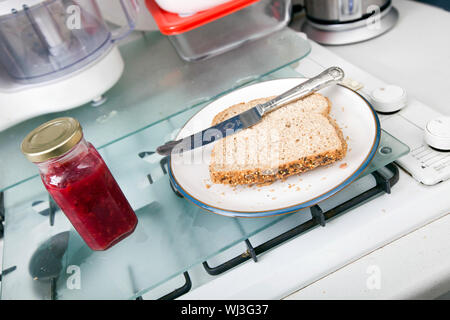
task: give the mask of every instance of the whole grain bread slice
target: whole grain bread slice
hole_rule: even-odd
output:
[[[216,183],[236,185],[241,184],[267,184],[279,179],[285,179],[289,176],[300,173],[341,160],[346,156],[347,146],[341,130],[336,123],[330,116],[331,102],[321,94],[315,93],[304,98],[288,104],[264,116],[263,120],[252,127],[220,140],[216,143],[212,151],[209,169],[212,182]],[[232,117],[272,98],[268,97],[234,105],[216,115],[211,124],[214,125]]]

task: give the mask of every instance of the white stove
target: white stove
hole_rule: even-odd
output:
[[[430,149],[424,141],[424,128],[430,120],[450,114],[442,101],[448,101],[449,92],[444,90],[423,101],[433,106],[416,100],[416,92],[423,98],[429,97],[423,92],[439,91],[444,84],[450,61],[443,59],[450,48],[450,43],[437,43],[435,30],[429,25],[422,28],[431,34],[431,39],[424,39],[425,51],[432,51],[431,46],[444,46],[436,53],[443,65],[442,71],[433,72],[433,81],[427,81],[416,75],[429,65],[422,60],[415,64],[412,71],[409,63],[416,56],[420,57],[424,51],[409,52],[406,63],[401,64],[403,51],[398,43],[402,40],[406,41],[405,31],[419,28],[414,20],[422,13],[434,18],[438,27],[444,24],[449,28],[448,13],[438,9],[406,1],[393,1],[401,16],[399,25],[384,36],[368,42],[345,47],[323,47],[312,42],[312,53],[294,69],[305,76],[314,75],[330,65],[340,65],[362,95],[370,96],[372,91],[390,84],[403,85],[409,96],[406,107],[396,114],[380,115],[383,128],[409,146],[412,152],[396,162],[409,171],[400,170],[400,178],[391,194],[379,197],[327,223],[324,228],[315,228],[258,257],[258,263],[250,260],[219,276],[207,276],[201,265],[189,271],[194,288],[180,299],[365,299],[436,298],[450,291],[450,247],[449,243],[450,208],[448,172],[447,153],[439,153],[442,166],[432,169],[428,166],[424,166],[417,154],[420,150],[430,153],[430,159],[436,151]],[[248,249],[243,243],[239,248],[233,248],[216,259],[217,264]],[[251,243],[261,243],[280,231],[268,230],[265,235],[260,234],[254,239],[250,238]],[[181,285],[185,279],[177,278],[159,288],[162,292]],[[347,57],[362,69],[336,55],[333,51]],[[389,53],[378,52],[386,46],[394,60],[389,60]],[[143,298],[158,297],[157,289]],[[402,43],[406,50],[414,44]],[[365,67],[365,59],[370,66]]]
[[[450,189],[449,181],[430,186],[420,183],[401,169],[399,182],[394,186],[391,194],[379,197],[327,223],[324,228],[315,228],[261,256],[256,264],[250,260],[226,273],[213,279],[183,295],[181,299],[265,299],[298,298],[404,298],[425,297],[434,298],[450,290],[450,248],[448,244],[449,234],[442,233],[449,224],[450,200],[448,196]],[[332,63],[341,66],[349,77],[363,85],[362,92],[369,92],[385,83],[338,57],[325,48],[313,43],[312,54],[300,62],[296,70],[305,75],[313,75]],[[418,141],[404,138],[402,132],[406,132],[405,121],[414,128],[423,128],[424,123],[441,114],[411,97],[406,108],[395,115],[381,116],[382,127],[407,144],[414,150],[415,144],[422,143],[424,135],[417,137]],[[412,238],[410,246],[415,247],[414,232],[421,234],[426,233],[433,242],[427,244],[432,248],[437,243],[440,248],[428,249],[423,243],[420,247],[425,259],[435,251],[440,252],[432,257],[438,270],[427,270],[427,274],[421,274],[422,270],[416,270],[421,263],[431,264],[415,252],[409,249],[410,257],[402,261],[394,260],[399,264],[394,269],[396,277],[390,275],[392,267],[385,267],[372,256],[384,257],[380,252],[381,248],[400,247],[397,243],[406,236]],[[335,272],[358,264],[363,266],[356,273],[342,271],[344,276],[338,278]],[[399,256],[395,249],[385,249],[392,258]],[[415,291],[405,291],[404,288],[414,287],[414,281],[421,284]],[[371,279],[379,277],[380,284],[370,285]],[[411,154],[398,161],[403,162],[410,160]],[[409,282],[402,287],[396,286],[404,283],[406,275]],[[434,227],[441,232],[433,235]],[[427,284],[422,284],[423,278],[428,278]],[[250,238],[251,243],[259,241]],[[327,280],[334,275],[335,280]],[[438,272],[446,268],[447,272]],[[426,225],[427,231],[421,230]],[[400,270],[405,270],[403,277]]]

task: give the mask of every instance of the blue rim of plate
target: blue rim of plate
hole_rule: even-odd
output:
[[[311,207],[327,199],[342,190],[357,179],[364,171],[371,162],[377,151],[379,146],[381,135],[381,127],[379,119],[373,107],[367,99],[357,92],[341,85],[340,86],[356,94],[367,104],[373,115],[376,127],[376,136],[370,152],[363,162],[353,174],[340,184],[334,188],[312,199],[302,203],[279,209],[264,211],[247,211],[241,212],[237,211],[225,210],[220,208],[214,207],[202,202],[191,195],[180,186],[173,175],[171,165],[171,159],[169,156],[168,167],[168,171],[169,177],[174,186],[183,196],[185,198],[200,208],[215,214],[231,217],[257,218],[268,217],[287,214]],[[282,80],[280,79],[268,80],[271,81]],[[190,121],[197,113],[191,118],[186,123]],[[208,104],[205,108],[209,106]]]

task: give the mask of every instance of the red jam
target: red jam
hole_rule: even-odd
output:
[[[55,201],[90,248],[94,250],[106,250],[132,233],[137,225],[137,217],[114,178],[96,149],[90,144],[83,140],[67,154],[58,159],[39,164],[43,183]],[[80,152],[73,149],[80,148]]]

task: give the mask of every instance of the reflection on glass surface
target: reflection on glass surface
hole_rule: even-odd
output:
[[[165,139],[203,106],[198,106],[103,148],[101,153],[131,204],[136,211],[139,220],[138,227],[132,235],[106,252],[92,252],[83,242],[76,232],[72,230],[60,211],[57,212],[54,228],[49,226],[48,218],[35,213],[31,205],[35,200],[46,200],[46,194],[39,179],[35,178],[14,188],[6,191],[8,224],[6,231],[4,268],[13,265],[27,265],[33,253],[39,245],[60,232],[70,230],[69,242],[63,260],[63,267],[57,283],[57,294],[59,299],[86,299],[90,298],[127,299],[136,297],[178,275],[198,264],[276,223],[292,217],[291,215],[257,219],[240,219],[224,217],[203,211],[186,200],[178,197],[172,192],[166,170],[164,158],[151,152]],[[4,278],[2,298],[27,297],[36,290],[31,287],[37,285],[27,272],[18,270]],[[383,131],[380,148],[387,146],[393,150],[389,156],[376,156],[369,170],[375,170],[407,152],[408,148],[400,142]],[[68,268],[75,268],[80,270],[81,289],[67,288],[67,282],[76,273],[67,273]],[[353,183],[349,188],[363,188],[363,178]],[[292,215],[309,219],[309,209]],[[292,75],[292,71],[288,69],[273,75],[282,77]],[[50,284],[39,291],[40,297],[49,297],[41,292],[49,292]],[[19,292],[16,287],[23,288]]]
[[[100,114],[111,109],[101,111],[85,106],[75,110],[85,123],[86,136],[97,138],[103,146],[100,152],[139,218],[138,227],[132,235],[110,250],[103,252],[93,252],[83,242],[60,211],[55,212],[53,227],[49,222],[49,217],[38,213],[32,205],[37,201],[48,202],[48,196],[38,176],[5,191],[5,202],[7,223],[5,237],[4,268],[14,265],[21,266],[2,280],[2,299],[50,299],[51,282],[33,280],[27,268],[36,250],[52,238],[63,232],[69,232],[67,247],[61,259],[62,265],[61,271],[56,280],[57,299],[132,299],[240,242],[275,224],[284,222],[288,219],[310,219],[309,209],[295,214],[262,219],[229,218],[209,213],[200,209],[172,192],[166,170],[164,158],[152,153],[161,142],[169,140],[185,122],[211,99],[194,105],[184,104],[180,96],[191,97],[192,101],[201,96],[197,91],[191,94],[187,91],[191,84],[187,83],[184,89],[172,90],[158,94],[149,100],[135,100],[128,113],[124,107],[119,113],[126,119],[123,123],[115,116],[97,127],[92,125],[98,117],[91,118],[82,112]],[[379,148],[388,147],[393,151],[387,154],[377,154],[372,163],[365,173],[391,162],[408,151],[407,147],[383,131]],[[144,77],[147,71],[135,65],[134,74],[128,74],[124,81],[130,81],[138,85],[133,95],[129,92],[121,96],[117,88],[112,90],[109,103],[113,103],[112,110],[119,106],[119,101],[145,94],[146,83],[139,83],[138,77]],[[285,77],[301,76],[290,68],[284,68],[256,80],[266,80]],[[369,176],[352,183],[348,188],[363,189],[371,187],[364,179]],[[145,44],[148,38],[124,48],[132,51]],[[137,130],[131,134],[132,128],[124,125],[130,122],[135,122]],[[163,38],[154,37],[152,41],[167,42]],[[152,55],[141,52],[147,59]],[[249,78],[238,85],[251,82]],[[149,107],[159,105],[158,111]],[[208,82],[203,82],[202,87],[206,88]],[[59,261],[52,260],[52,267]],[[147,114],[143,110],[154,110]],[[285,37],[291,37],[289,31]],[[112,130],[116,124],[118,130]]]
[[[0,133],[0,144],[2,151],[8,157],[0,157],[0,191],[8,188],[35,175],[36,171],[32,164],[28,163],[20,151],[20,143],[27,133],[43,123],[55,118],[68,116],[76,118],[81,123],[86,137],[98,148],[105,146],[185,111],[200,105],[276,70],[301,59],[310,52],[310,44],[288,28],[201,63],[189,63],[180,59],[168,39],[157,32],[146,33],[137,39],[121,46],[120,50],[125,62],[125,71],[118,83],[105,95],[107,102],[98,107],[94,107],[89,104],[68,111],[49,114],[33,118]]]

